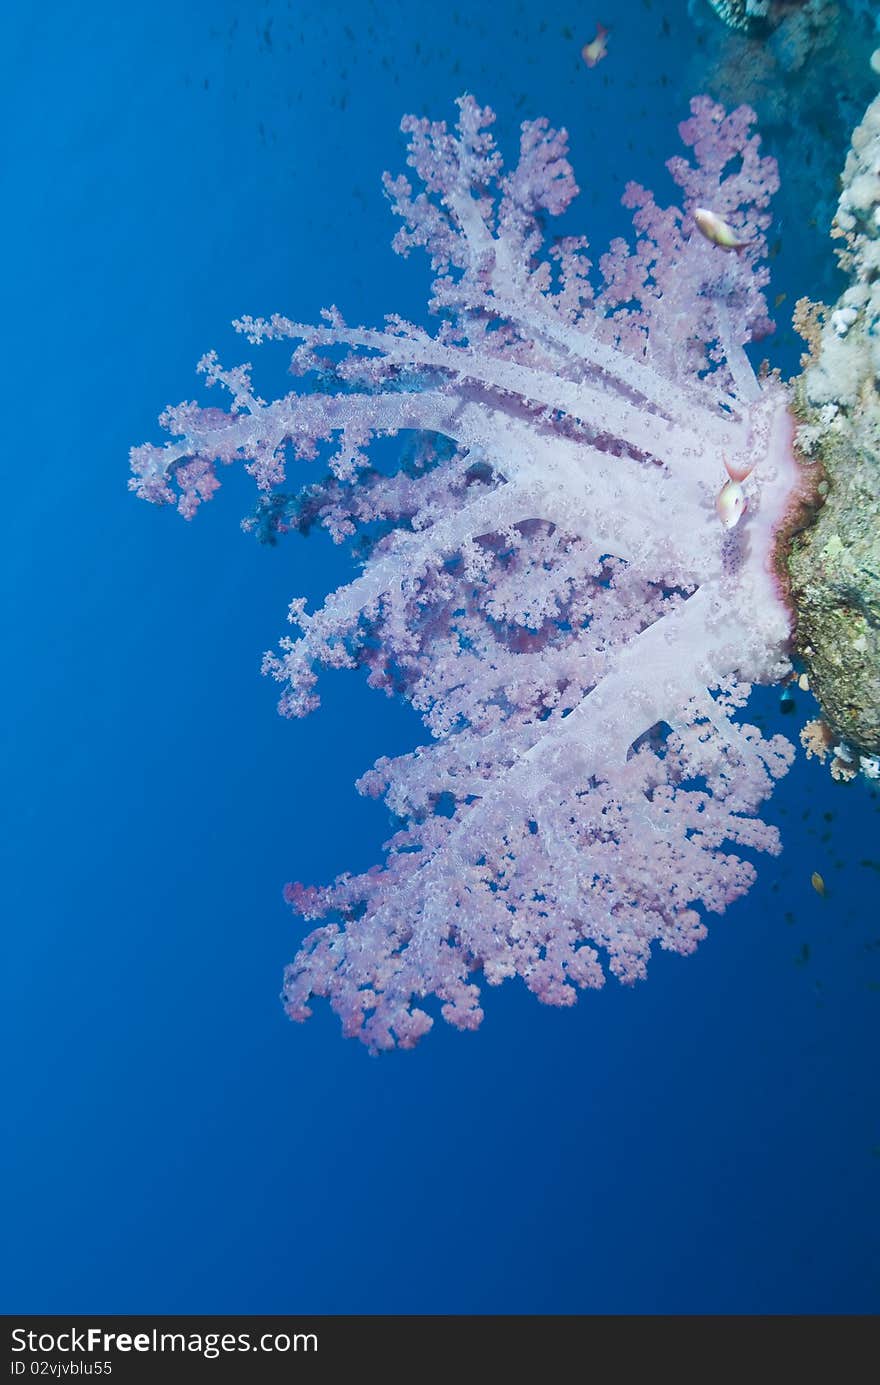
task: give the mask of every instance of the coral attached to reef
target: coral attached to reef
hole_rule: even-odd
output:
[[[697,98],[679,132],[692,155],[668,161],[682,202],[662,208],[642,186],[627,186],[637,240],[615,240],[594,274],[584,238],[560,238],[542,254],[542,219],[565,210],[577,192],[563,133],[538,120],[523,123],[518,164],[505,174],[491,134],[492,112],[462,98],[456,128],[408,117],[409,163],[423,186],[386,175],[385,188],[400,222],[396,250],[426,249],[436,275],[431,306],[442,318],[436,333],[392,316],[381,330],[347,326],[335,308],[317,328],[278,317],[237,324],[250,341],[299,340],[291,364],[303,387],[269,404],[254,391],[249,365],[225,371],[212,353],[201,365],[209,382],[229,388],[231,411],[184,403],[163,415],[174,442],[133,449],[134,490],[189,515],[217,489],[219,467],[242,461],[264,495],[254,526],[265,536],[322,522],[338,541],[359,536],[363,570],[312,614],[294,600],[289,617],[298,631],[265,666],[284,687],[281,711],[299,717],[316,706],[317,666],[366,670],[370,684],[411,701],[431,736],[413,753],[381,761],[359,781],[363,793],[384,798],[396,822],[385,865],[323,888],[289,885],[286,897],[304,918],[319,921],[286,974],[285,1003],[294,1020],[307,1017],[313,995],[327,997],[349,1033],[375,1050],[414,1044],[430,1027],[433,996],[450,1024],[473,1029],[482,1019],[478,983],[519,976],[542,1001],[565,1006],[610,972],[627,983],[643,976],[652,945],[688,954],[705,934],[704,911],[720,912],[751,885],[755,867],[733,849],[778,851],[777,833],[757,812],[793,755],[789,743],[737,718],[752,684],[786,674],[790,619],[772,570],[775,538],[798,484],[786,390],[772,374],[756,378],[743,347],[770,329],[763,292],[769,200],[777,185],[776,162],[761,155],[751,113]],[[413,429],[426,440],[392,477],[372,469],[366,452],[372,438]],[[312,462],[330,441],[329,475],[292,496],[283,487],[291,462]]]
[[[786,19],[805,7],[805,0],[708,0],[708,4],[725,25],[734,30],[752,36],[764,36]],[[806,0],[806,5],[812,1]]]

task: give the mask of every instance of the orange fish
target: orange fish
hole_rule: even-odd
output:
[[[596,37],[582,48],[582,58],[589,69],[595,66],[607,55],[607,38],[610,31],[600,23],[597,23]]]

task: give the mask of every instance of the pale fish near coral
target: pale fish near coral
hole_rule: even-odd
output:
[[[693,211],[693,219],[698,229],[705,238],[722,249],[730,251],[738,251],[744,248],[746,243],[738,239],[730,226],[721,218],[710,209],[695,207]]]
[[[339,542],[356,533],[368,543],[361,573],[311,614],[296,600],[289,615],[300,634],[266,657],[265,669],[283,685],[281,711],[299,717],[316,706],[316,666],[366,669],[372,686],[404,695],[421,714],[432,739],[411,754],[380,762],[358,782],[362,793],[382,797],[399,822],[384,866],[323,888],[288,885],[286,898],[305,919],[321,920],[286,973],[284,1000],[293,1019],[308,1017],[312,996],[328,997],[347,1033],[374,1050],[413,1046],[433,1023],[421,1002],[435,996],[450,1024],[473,1030],[482,1020],[478,983],[519,976],[542,1001],[566,1006],[610,972],[626,983],[644,976],[652,944],[687,955],[705,934],[704,911],[720,912],[750,887],[756,870],[729,847],[778,852],[778,835],[756,812],[792,759],[791,745],[735,718],[753,683],[781,679],[788,671],[789,612],[774,575],[774,541],[799,484],[786,389],[773,375],[756,378],[743,346],[767,333],[765,239],[777,166],[760,154],[748,107],[730,113],[698,97],[679,132],[694,157],[669,160],[683,206],[662,208],[637,184],[626,188],[638,240],[615,240],[593,276],[585,239],[560,238],[542,259],[539,216],[562,213],[577,193],[564,134],[540,120],[523,123],[518,166],[505,174],[490,131],[494,114],[463,97],[456,128],[408,116],[409,164],[425,187],[385,175],[385,189],[402,224],[393,244],[400,254],[424,247],[436,274],[431,307],[444,315],[436,334],[391,316],[381,331],[347,326],[335,308],[317,328],[278,317],[236,323],[250,341],[294,339],[293,373],[317,372],[318,385],[267,404],[253,392],[249,365],[225,371],[212,352],[200,365],[209,382],[230,389],[231,411],[182,404],[162,416],[175,441],[132,450],[133,490],[188,516],[218,488],[217,465],[242,461],[265,496],[254,525],[276,532],[321,521]],[[403,430],[427,435],[423,448],[390,478],[367,468],[370,438]],[[290,458],[312,460],[335,438],[329,476],[290,498],[280,490]],[[692,209],[711,206],[744,243],[738,255],[723,254],[695,229]],[[726,473],[743,478],[746,512],[734,529],[721,524],[714,505]]]

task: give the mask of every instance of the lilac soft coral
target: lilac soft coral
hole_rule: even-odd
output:
[[[299,717],[316,706],[316,667],[365,667],[372,685],[407,697],[434,737],[412,754],[379,762],[358,787],[385,800],[400,823],[383,866],[323,889],[289,885],[286,896],[303,918],[329,920],[309,934],[285,979],[285,1001],[292,1018],[305,1019],[312,995],[328,997],[348,1033],[374,1049],[414,1045],[433,1022],[419,1001],[436,996],[449,1023],[472,1029],[482,1020],[477,983],[519,975],[542,1001],[570,1005],[578,988],[603,985],[603,965],[625,982],[643,976],[652,944],[687,954],[705,933],[703,911],[719,912],[750,887],[755,868],[726,847],[778,851],[777,834],[755,812],[791,760],[790,744],[733,719],[753,684],[785,673],[789,618],[772,576],[772,542],[796,483],[785,390],[774,377],[755,378],[743,345],[770,329],[763,294],[767,204],[777,184],[775,161],[760,156],[748,108],[730,113],[700,97],[679,131],[695,157],[668,163],[684,205],[661,209],[647,191],[630,184],[624,201],[635,210],[636,245],[615,241],[594,277],[583,238],[561,238],[542,260],[540,215],[563,212],[577,192],[562,133],[540,120],[523,124],[518,167],[505,175],[490,132],[493,114],[463,97],[456,129],[408,117],[409,161],[424,189],[386,175],[385,188],[401,223],[395,249],[425,248],[436,273],[432,305],[443,317],[436,335],[392,316],[382,331],[348,327],[334,308],[316,328],[278,317],[235,324],[250,340],[295,339],[294,374],[315,373],[321,388],[267,403],[254,394],[248,366],[225,372],[212,353],[201,368],[234,396],[230,413],[184,404],[163,417],[178,441],[133,450],[134,490],[189,515],[217,487],[216,465],[242,459],[265,496],[252,523],[268,535],[321,521],[338,541],[357,533],[368,551],[360,574],[311,615],[295,600],[289,616],[300,633],[266,658],[266,668],[283,686],[281,711]],[[371,438],[416,429],[423,440],[392,478],[368,469]],[[331,439],[330,477],[290,498],[281,489],[289,456],[312,460]],[[748,477],[746,518],[728,533],[714,510],[727,465]],[[746,248],[728,255],[695,231],[693,206],[706,205],[729,222]]]

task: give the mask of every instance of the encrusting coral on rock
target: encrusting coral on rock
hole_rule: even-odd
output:
[[[833,751],[840,778],[852,777],[858,768],[876,778],[880,751],[880,389],[880,97],[876,97],[853,135],[831,235],[840,243],[836,254],[850,282],[833,309],[801,299],[795,322],[810,347],[795,394],[797,411],[802,421],[796,439],[801,452],[821,468],[824,503],[813,525],[794,536],[788,563],[797,615],[797,644],[829,730],[824,752]],[[880,49],[871,63],[880,72]],[[822,753],[815,737],[810,749]]]

